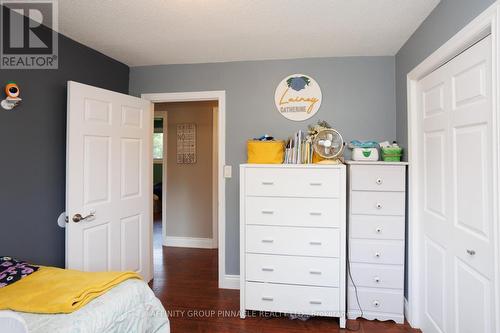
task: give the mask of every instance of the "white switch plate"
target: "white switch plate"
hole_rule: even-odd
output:
[[[225,165],[223,171],[224,169],[224,178],[231,178],[232,176],[232,166],[230,165]]]

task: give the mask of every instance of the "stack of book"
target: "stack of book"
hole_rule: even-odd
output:
[[[301,130],[300,130],[294,134],[293,137],[290,137],[287,142],[285,152],[284,164],[311,164],[313,157],[313,152],[312,141],[307,138],[307,134]]]

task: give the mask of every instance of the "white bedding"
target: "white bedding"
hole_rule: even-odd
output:
[[[79,310],[69,314],[60,314],[52,315],[44,314],[18,313],[26,322],[29,333],[137,333],[170,333],[170,327],[166,312],[161,303],[154,295],[151,289],[143,281],[132,279],[121,283],[103,295],[95,299]]]

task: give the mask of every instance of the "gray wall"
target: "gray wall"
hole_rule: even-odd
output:
[[[407,98],[406,75],[415,67],[447,41],[469,22],[496,1],[494,0],[442,0],[399,51],[396,56],[396,104],[397,112],[396,116],[397,134],[397,140],[405,149],[407,146]]]
[[[72,80],[121,92],[127,93],[129,70],[127,66],[67,38],[60,35],[59,42],[59,70],[0,70],[0,83],[2,90],[5,83],[11,79],[20,85],[22,104],[13,111],[7,112],[0,108],[0,150],[2,158],[0,165],[0,225],[2,229],[0,243],[0,255],[10,255],[39,264],[60,266],[64,266],[64,229],[57,227],[56,220],[65,207],[66,91],[67,81]]]
[[[166,103],[155,104],[155,111],[167,111],[167,179],[165,183],[167,187],[166,224],[166,235],[177,237],[212,238],[212,185],[213,127],[213,108],[217,106],[217,102],[200,102]],[[196,123],[196,163],[190,164],[178,164],[176,159],[177,155],[177,124]]]
[[[341,132],[347,142],[353,139],[395,140],[396,136],[395,93],[395,66],[394,57],[347,57],[343,58],[326,58],[205,64],[151,66],[130,68],[130,94],[137,95],[144,93],[219,90],[226,90],[226,163],[233,166],[233,177],[226,182],[226,274],[238,274],[239,270],[239,174],[238,165],[245,162],[246,156],[245,141],[249,138],[259,136],[266,133],[281,138],[286,138],[298,129],[306,129],[308,124],[314,123],[319,119],[326,120]],[[323,95],[322,105],[318,113],[307,121],[298,123],[287,120],[279,114],[274,105],[274,94],[277,84],[286,76],[295,73],[302,73],[310,75],[320,84]]]

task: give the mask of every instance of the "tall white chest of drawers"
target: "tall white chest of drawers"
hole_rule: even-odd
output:
[[[346,317],[346,165],[267,165],[245,164],[240,166],[240,316],[244,319],[247,310],[340,317],[340,327],[345,327]]]
[[[348,318],[353,319],[361,316],[367,319],[392,320],[398,323],[404,323],[404,257],[405,235],[405,197],[406,163],[400,162],[360,162],[348,161],[348,204],[349,208],[348,221],[348,254],[350,274],[348,278]]]

